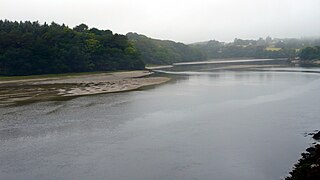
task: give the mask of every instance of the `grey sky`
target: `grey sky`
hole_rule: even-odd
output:
[[[85,23],[91,27],[95,27],[105,29],[109,29],[115,32],[125,34],[128,32],[135,32],[155,38],[173,40],[188,43],[213,39],[224,41],[230,41],[237,37],[245,39],[252,38],[265,37],[269,35],[273,37],[295,37],[320,36],[320,0],[0,0],[0,19],[17,20],[29,20],[33,21],[38,20],[42,23],[54,21],[58,23],[64,23],[71,27],[81,23]]]

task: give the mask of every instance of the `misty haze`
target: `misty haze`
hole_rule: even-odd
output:
[[[148,180],[152,179],[249,180],[320,180],[320,21],[319,0],[199,0],[195,1],[143,0],[54,0],[0,0],[0,179],[91,179]]]

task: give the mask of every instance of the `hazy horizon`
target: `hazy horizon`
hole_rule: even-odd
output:
[[[164,0],[160,1],[134,0],[93,0],[89,1],[81,0],[57,0],[53,1],[47,0],[30,0],[26,1],[18,0],[9,0],[11,1],[0,0],[1,5],[0,10],[0,19],[14,21],[25,21],[54,22],[67,25],[73,27],[81,23],[85,23],[90,27],[95,27],[101,29],[109,29],[116,33],[125,34],[129,32],[134,32],[158,39],[163,39],[176,41],[186,43],[190,43],[214,40],[229,42],[234,40],[234,38],[249,39],[256,39],[269,36],[273,38],[293,38],[316,37],[320,37],[320,11],[317,10],[320,6],[320,1],[316,0],[307,0],[303,1],[293,0],[284,0],[280,1],[276,0],[226,0],[222,1],[212,0],[192,0],[186,1],[178,0],[174,1]]]

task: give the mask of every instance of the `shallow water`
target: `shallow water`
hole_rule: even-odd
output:
[[[79,97],[68,101],[59,101],[43,102],[20,106],[0,108],[0,179],[166,179],[271,180],[280,179],[287,175],[306,147],[310,145],[311,139],[304,134],[313,131],[320,127],[320,76],[316,73],[292,72],[277,72],[221,71],[204,73],[190,72],[180,73],[178,78],[168,83],[147,90]]]

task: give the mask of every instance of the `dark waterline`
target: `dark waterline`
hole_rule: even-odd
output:
[[[35,103],[23,106],[0,108],[0,179],[206,179],[269,180],[280,179],[288,174],[294,164],[299,158],[301,152],[309,145],[310,141],[304,134],[320,127],[320,94],[320,76],[314,73],[223,71],[214,73],[193,73],[176,80],[149,90],[81,97],[67,101]]]

